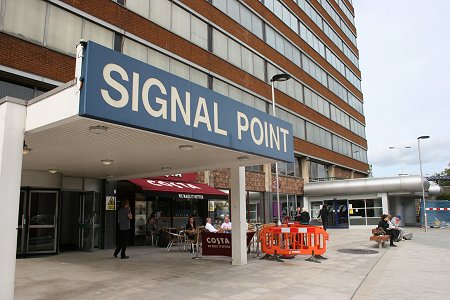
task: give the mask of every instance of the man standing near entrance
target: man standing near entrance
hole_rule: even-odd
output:
[[[321,218],[322,222],[323,229],[326,231],[327,227],[328,219],[328,209],[326,205],[327,204],[323,204],[322,208],[321,208],[319,213],[318,218]]]
[[[130,228],[130,221],[132,217],[131,211],[129,205],[129,201],[125,198],[122,203],[122,208],[118,211],[119,235],[118,240],[117,247],[114,252],[114,257],[116,257],[121,250],[121,259],[127,259],[130,257],[125,254],[129,238]]]

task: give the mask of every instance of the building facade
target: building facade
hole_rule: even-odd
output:
[[[291,215],[297,206],[303,206],[303,188],[305,182],[367,177],[368,170],[364,112],[352,0],[194,0],[103,0],[91,1],[49,0],[0,0],[0,99],[7,96],[28,100],[72,80],[75,68],[76,46],[81,39],[90,40],[258,109],[266,114],[272,114],[271,80],[275,74],[288,73],[292,78],[283,82],[275,82],[276,116],[293,124],[295,163],[278,163],[280,181],[276,186],[274,165],[247,166],[246,175],[247,205],[247,218],[249,222],[273,222],[281,215]],[[22,177],[24,212],[33,209],[33,199],[47,199],[51,205],[46,208],[68,216],[58,224],[62,230],[69,230],[64,225],[72,208],[63,204],[71,198],[89,199],[88,191],[104,192],[104,178],[81,178],[65,177],[63,171],[59,180],[46,176],[40,176],[33,170],[25,170]],[[196,180],[219,189],[230,189],[230,171],[226,169],[214,170],[199,170]],[[68,241],[59,244],[74,245],[79,238],[76,227],[64,234]],[[101,238],[96,245],[108,247],[108,242]],[[277,210],[277,187],[282,207]],[[98,222],[106,226],[106,219]]]

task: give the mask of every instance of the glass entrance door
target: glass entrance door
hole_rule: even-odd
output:
[[[16,249],[17,254],[24,254],[25,252],[25,239],[26,235],[25,233],[26,227],[26,223],[28,215],[26,209],[26,192],[24,191],[20,191],[19,210],[18,218],[17,239],[17,251]]]
[[[329,213],[328,224],[329,228],[347,228],[349,227],[349,223],[348,208],[347,200],[326,200],[323,202],[327,205]]]
[[[29,192],[28,204],[26,203],[28,207],[28,216],[25,216],[22,227],[27,227],[26,239],[25,252],[29,254],[34,253],[57,253],[57,247],[56,239],[57,235],[57,225],[58,199],[59,193],[56,191],[32,191]],[[28,222],[28,227],[26,226]]]
[[[99,242],[98,234],[100,226],[98,193],[92,192],[88,192],[80,194],[80,201],[79,236],[79,249],[83,251],[93,252],[95,247],[98,247],[98,240]]]

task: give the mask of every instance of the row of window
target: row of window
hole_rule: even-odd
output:
[[[335,1],[347,17],[354,26],[355,24],[354,19],[354,15],[344,2],[343,0],[335,0]]]
[[[35,0],[6,0],[5,10],[6,10],[3,30],[17,34],[65,53],[73,53],[79,38],[78,33],[85,39],[91,39],[105,46],[121,51],[125,54],[155,66],[208,88],[208,75],[173,58],[167,56],[135,41],[117,34],[71,13],[43,1]],[[266,112],[270,111],[267,102],[250,94],[214,78],[213,83],[213,89],[234,99]],[[26,31],[24,27],[14,26],[20,18],[16,17],[25,15],[30,6],[36,11],[40,11],[42,15],[32,14],[28,20],[36,28],[42,28],[42,31]],[[303,87],[299,82],[291,80],[282,91],[303,100]],[[304,120],[294,122],[299,118],[291,113],[289,119],[293,120],[295,135],[300,138],[306,138]],[[56,33],[49,27],[58,28],[65,28],[66,24],[70,29],[69,34],[64,30],[59,30],[61,33],[61,43],[48,43],[53,40],[50,36]],[[259,60],[254,66],[255,77],[264,78],[264,70],[258,69],[265,64]],[[238,52],[245,48],[237,44],[241,48],[226,47],[232,52]],[[280,72],[272,66],[266,71],[271,73]],[[184,16],[192,22],[193,17]],[[73,28],[77,23],[79,28]],[[165,0],[151,0],[155,1],[167,1]],[[64,39],[62,36],[70,36]],[[250,56],[254,60],[256,56]],[[16,5],[11,5],[13,1]],[[41,24],[36,20],[41,20]],[[37,36],[36,32],[40,32]]]
[[[249,30],[256,35],[262,37],[261,29],[259,25],[263,24],[261,19],[248,9],[242,4],[236,0],[213,0],[212,4],[238,22],[242,23]],[[331,84],[326,82],[326,74],[319,66],[305,56],[303,63],[303,70],[306,66],[306,71],[325,86],[328,86],[333,92],[350,105],[359,113],[363,114],[363,105],[361,101],[353,101],[358,99],[348,91],[339,83],[335,79],[330,80]],[[265,27],[265,42],[270,45],[298,66],[302,68],[301,53],[299,49],[272,28],[266,24]],[[215,54],[225,59],[226,56],[224,52],[229,48],[222,42],[222,47],[212,47]],[[320,52],[324,53],[325,49],[324,45],[316,38],[312,45],[323,45],[318,47]],[[252,21],[250,27],[250,22],[244,23],[243,16]],[[262,74],[257,72],[256,77],[261,78]],[[216,34],[212,39],[220,37],[220,35]],[[235,66],[240,62],[236,59]],[[290,16],[286,12],[283,16]],[[349,78],[354,81],[355,76]],[[298,25],[298,20],[293,23]]]
[[[337,13],[333,7],[329,2],[329,0],[318,0],[318,1],[321,5],[341,29],[344,26],[346,26],[344,19]],[[354,25],[354,18],[353,16],[345,5],[344,5],[340,7],[344,12],[344,13],[348,18],[353,25]],[[346,9],[346,13],[343,9],[344,6]],[[339,5],[338,1],[335,2]]]
[[[272,0],[268,1],[264,1],[265,6],[270,10],[281,20],[306,42],[317,52],[324,58],[356,87],[361,91],[361,84],[359,79],[353,73],[331,50],[327,48],[323,42],[310,30],[289,10],[284,6],[280,0]],[[268,36],[266,32],[266,41]],[[279,52],[282,52],[278,49]]]
[[[317,26],[323,30],[323,26],[326,22],[316,11],[308,2],[307,0],[294,0],[301,9],[316,23]],[[349,29],[345,22],[341,22],[337,24],[341,28],[345,35],[349,38],[352,43],[356,46],[356,37],[353,32]]]

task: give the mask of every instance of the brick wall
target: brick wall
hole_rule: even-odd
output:
[[[335,169],[335,177],[343,179],[350,179],[352,174],[352,171],[347,169],[344,169],[340,167],[336,166]]]

